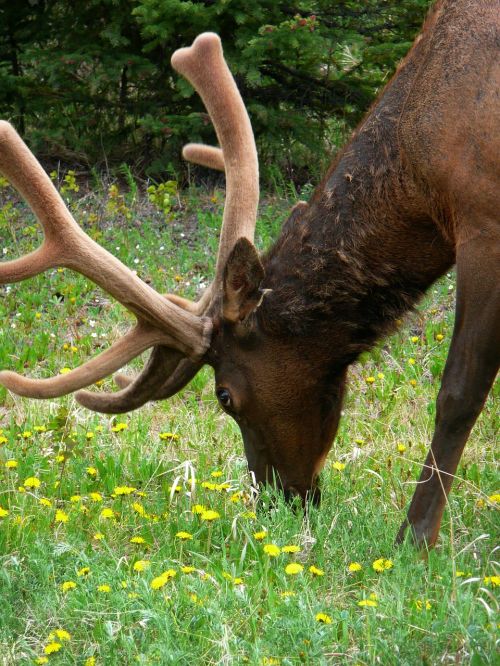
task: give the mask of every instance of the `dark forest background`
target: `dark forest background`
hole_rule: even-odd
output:
[[[112,168],[125,162],[136,173],[182,180],[181,146],[187,141],[215,142],[211,124],[197,95],[170,67],[170,54],[178,47],[189,45],[199,32],[214,30],[222,37],[225,54],[249,110],[257,140],[263,175],[268,180],[277,172],[299,183],[321,172],[331,152],[343,142],[410,47],[423,22],[431,0],[369,0],[362,2],[342,0],[300,0],[284,2],[273,0],[99,0],[0,0],[0,117],[10,120],[40,158],[88,168]]]

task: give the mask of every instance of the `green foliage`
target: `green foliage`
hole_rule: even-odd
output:
[[[330,153],[357,122],[410,45],[423,20],[430,0],[370,0],[365,2],[318,0],[299,0],[292,6],[272,0],[217,0],[210,2],[179,0],[94,0],[82,3],[48,0],[30,3],[3,3],[0,7],[0,117],[9,117],[40,155],[90,165],[127,163],[156,175],[174,174],[179,168],[180,146],[189,140],[214,142],[213,130],[200,100],[188,83],[177,76],[170,67],[170,55],[176,48],[187,45],[202,31],[211,30],[220,33],[230,67],[234,73],[253,122],[265,178],[269,177],[268,165],[273,165],[295,180],[303,182],[322,169]]]
[[[156,185],[152,185],[147,188],[148,197],[150,202],[156,205],[163,214],[167,221],[171,219],[172,204],[173,200],[177,193],[177,182],[172,180]]]

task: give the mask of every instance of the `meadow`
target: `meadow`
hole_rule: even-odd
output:
[[[280,494],[255,489],[247,470],[239,429],[217,406],[210,369],[204,369],[177,397],[116,418],[94,414],[80,407],[71,397],[39,403],[0,392],[0,663],[102,666],[137,664],[365,665],[446,664],[498,664],[500,566],[498,557],[500,478],[496,450],[498,443],[498,381],[469,440],[449,501],[437,547],[428,554],[417,553],[410,544],[392,545],[413,491],[432,434],[436,397],[452,331],[455,281],[452,272],[435,285],[416,311],[399,324],[398,332],[360,360],[351,370],[342,423],[322,475],[322,505],[307,512],[285,504]],[[178,195],[173,184],[144,192],[125,169],[121,184],[79,183],[72,172],[52,174],[79,223],[93,237],[160,290],[195,296],[212,275],[224,195],[218,188],[190,189]],[[67,371],[108,346],[133,323],[133,318],[86,279],[65,269],[55,269],[27,282],[0,287],[0,366],[40,377]],[[7,183],[0,180],[0,255],[7,260],[35,248],[42,238],[37,222]],[[297,195],[284,184],[261,204],[257,233],[258,247],[267,248]],[[114,390],[111,377],[94,390]]]

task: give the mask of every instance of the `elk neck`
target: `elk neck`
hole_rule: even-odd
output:
[[[453,246],[430,207],[425,185],[420,182],[413,162],[400,147],[399,122],[409,90],[418,67],[418,53],[410,53],[367,118],[355,132],[352,139],[330,168],[308,204],[298,204],[284,224],[279,238],[263,259],[266,275],[263,287],[271,289],[258,313],[260,324],[268,334],[285,339],[290,336],[327,349],[330,360],[337,367],[348,364],[393,328],[397,319],[414,306],[430,285],[454,263]]]

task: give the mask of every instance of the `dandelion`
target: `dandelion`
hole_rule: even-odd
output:
[[[292,591],[283,591],[279,594],[282,598],[286,598],[296,596],[296,592]]]
[[[139,536],[135,536],[130,539],[130,543],[140,545],[146,544],[146,540],[143,537]]]
[[[0,518],[3,518],[9,515],[9,511],[8,510],[3,508],[0,505]]]
[[[110,508],[103,508],[99,516],[103,519],[114,519],[115,517],[114,511]]]
[[[495,504],[500,503],[500,493],[496,493],[489,496],[488,499],[491,503]]]
[[[225,483],[216,484],[215,489],[217,491],[222,491],[226,490],[230,488],[230,483],[228,482],[223,482]]]
[[[358,571],[362,570],[363,567],[362,566],[359,562],[351,562],[348,566],[348,570],[353,573]]]
[[[49,661],[48,657],[46,656],[40,656],[35,659],[35,664],[47,664]]]
[[[455,573],[456,578],[457,577],[462,577],[469,576],[472,574],[459,570],[458,569]]]
[[[77,571],[77,576],[79,577],[83,577],[89,575],[90,571],[90,567],[86,566],[84,566]]]
[[[432,606],[429,600],[423,600],[417,599],[419,600],[415,600],[415,606],[416,608],[419,612],[425,609],[426,610],[430,610]]]
[[[118,422],[111,428],[112,432],[116,432],[115,433],[124,431],[125,430],[128,428],[128,423]]]
[[[95,433],[91,431],[87,431],[85,436],[87,440],[90,440],[94,438],[95,434]],[[87,474],[88,472],[88,467],[87,469]]]
[[[320,612],[318,612],[315,616],[316,621],[317,621],[324,624],[330,624],[332,623],[332,619],[327,614]]]
[[[253,535],[254,539],[258,540],[256,541],[261,541],[267,537],[267,531],[265,530],[261,530],[263,531],[255,532]]]
[[[98,492],[91,492],[89,495],[92,501],[97,502],[102,502],[103,500],[103,499],[102,495]]]
[[[121,486],[119,486],[114,488],[114,494],[120,496],[133,494],[137,489],[135,487]]]
[[[387,570],[391,569],[393,567],[393,563],[392,561],[388,559],[381,558],[376,560],[372,563],[372,567],[376,572],[380,573]]]
[[[201,483],[201,487],[205,489],[211,490],[215,490],[217,484],[214,483],[209,481],[205,481]]]
[[[438,342],[440,342],[444,339],[444,335],[440,333],[437,333],[435,337]]]
[[[153,590],[161,589],[170,579],[176,576],[176,571],[172,569],[169,569],[151,581],[150,586]]]
[[[50,641],[57,639],[62,642],[71,640],[71,636],[70,633],[63,629],[56,629],[49,634],[48,639]]]
[[[178,434],[170,432],[163,432],[159,433],[159,438],[164,441],[177,441],[181,438]]]
[[[247,511],[242,514],[242,517],[251,520],[255,520],[256,518],[256,513],[253,511]]]
[[[67,592],[71,590],[76,588],[77,586],[76,582],[69,580],[71,581],[64,581],[61,585],[61,589],[63,592]]]
[[[112,590],[111,589],[110,585],[106,584],[102,584],[97,586],[97,591],[101,593],[108,593]]]
[[[104,539],[105,538],[103,533],[100,532],[96,532],[93,536],[94,539],[99,541]]]
[[[415,365],[416,363],[415,359],[414,358],[410,358],[409,357],[408,362],[411,365]]]
[[[488,576],[483,579],[484,583],[493,587],[499,587],[500,585],[500,576],[496,575],[492,576]]]
[[[66,459],[64,455],[62,454],[60,454],[56,456],[55,461],[58,463],[63,463]]]
[[[230,498],[230,500],[232,503],[236,503],[240,501],[242,498],[242,492],[240,491],[237,492],[232,494]]]
[[[185,531],[178,531],[175,536],[179,539],[183,541],[191,540],[193,537],[194,536],[190,533]]]
[[[2,445],[8,442],[8,440],[5,436],[1,435],[3,436],[0,436],[0,445]]]
[[[41,481],[36,477],[28,477],[24,482],[24,487],[27,488],[31,488],[35,489],[40,487],[41,483]]]
[[[375,377],[371,376],[369,376],[365,378],[365,382],[370,385],[376,382]]]
[[[406,450],[406,446],[402,443],[398,443],[397,445],[397,449],[398,453],[404,453]]]
[[[86,468],[86,472],[89,476],[93,477],[97,476],[97,469],[94,467],[90,466]]]
[[[223,472],[219,470],[216,470],[211,472],[211,477],[214,478],[218,478],[222,477],[223,473]]]
[[[55,522],[64,523],[68,522],[69,518],[68,514],[66,513],[62,510],[58,509],[56,512],[55,518]]]
[[[342,471],[344,470],[346,466],[345,464],[338,461],[336,461],[331,464],[332,468],[338,471]]]
[[[84,663],[84,666],[95,666],[96,664],[96,659],[94,656],[90,656],[92,657],[87,658]]]
[[[181,568],[181,572],[185,574],[189,574],[195,572],[196,570],[196,568],[192,566],[182,566]]]
[[[314,575],[317,576],[324,576],[324,571],[321,569],[313,565],[312,564],[309,568],[309,572]]]
[[[282,552],[289,553],[296,553],[301,551],[301,549],[299,546],[295,545],[286,545],[282,547]]]
[[[385,377],[384,373],[380,372],[377,374],[377,378],[380,379],[384,379]]]
[[[280,547],[274,544],[265,544],[263,548],[264,552],[271,557],[276,557],[280,555],[281,551]]]
[[[220,518],[220,514],[217,512],[213,510],[208,510],[204,512],[200,515],[201,520],[210,522]]]
[[[412,336],[410,339],[412,343],[416,343],[419,342],[419,337],[417,336]]]
[[[142,572],[146,570],[150,565],[150,561],[146,560],[139,560],[135,562],[133,566],[133,570],[137,572]]]
[[[364,599],[357,602],[357,605],[361,607],[376,607],[378,606],[378,602],[376,600],[372,599]]]
[[[411,379],[410,378],[409,383],[412,387],[415,387],[417,385],[417,381],[415,379]]]
[[[65,375],[71,372],[71,368],[67,367],[64,367],[59,370],[59,374]]]
[[[44,654],[49,655],[57,652],[62,648],[62,644],[54,641],[47,644],[44,649]]]
[[[296,575],[302,572],[304,568],[301,564],[293,562],[295,563],[293,563],[288,564],[285,568],[285,573],[288,575]]]
[[[147,515],[145,510],[142,504],[138,503],[139,502],[134,502],[132,505],[133,510],[141,516],[145,516]]]
[[[22,433],[22,438],[27,439],[31,438],[33,434],[32,432],[27,430]]]
[[[18,467],[18,463],[16,460],[12,459],[5,461],[5,467],[8,469],[14,469]]]

